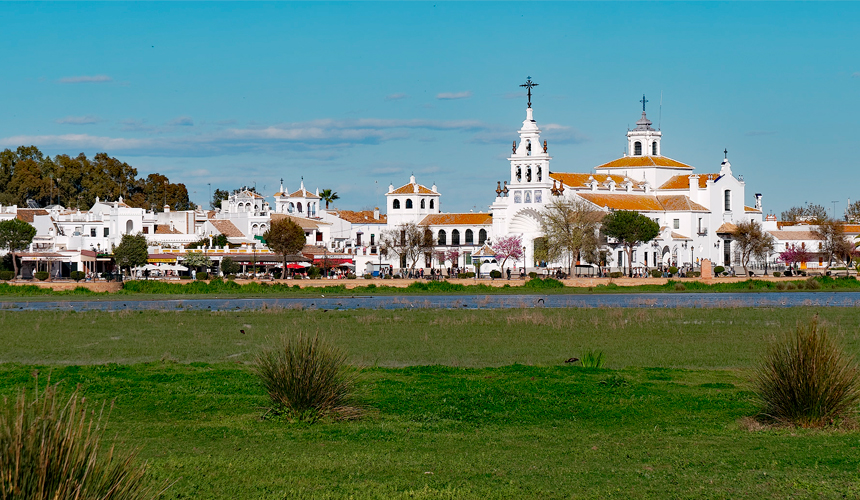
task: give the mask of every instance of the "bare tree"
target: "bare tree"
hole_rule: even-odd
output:
[[[748,267],[750,262],[753,258],[760,259],[766,259],[769,252],[773,252],[775,245],[775,240],[770,234],[764,231],[761,224],[753,220],[738,223],[733,234],[736,256],[741,263],[747,276],[749,275]]]
[[[850,262],[850,257],[854,250],[853,245],[846,237],[843,223],[837,220],[831,219],[821,221],[813,231],[822,241],[821,253],[826,257],[828,269],[830,267],[834,259]]]
[[[781,220],[785,222],[804,222],[817,223],[827,219],[827,211],[824,206],[816,204],[808,204],[805,206],[795,206],[781,213]]]
[[[856,223],[860,223],[860,199],[849,204],[845,211],[845,215],[848,222]]]
[[[604,214],[592,204],[578,197],[571,200],[558,198],[544,208],[541,214],[541,226],[546,238],[546,256],[548,261],[556,261],[568,257],[569,271],[571,275],[575,263],[580,260],[583,253],[592,253],[599,244],[599,230]]]
[[[381,246],[389,253],[396,255],[400,262],[406,261],[408,268],[413,270],[421,257],[433,250],[434,244],[431,231],[427,228],[418,225],[414,223],[403,223],[392,229],[383,232],[380,239]]]

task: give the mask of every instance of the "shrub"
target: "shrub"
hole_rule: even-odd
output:
[[[788,283],[787,284],[787,290],[796,290],[797,288],[797,286],[795,282],[790,282]]]
[[[115,276],[112,272],[108,271],[109,272],[102,272],[100,276],[107,281],[110,282],[114,280]]]
[[[498,279],[499,279],[503,276],[502,275],[501,271],[497,270],[492,270],[490,273],[491,278]]]
[[[234,274],[229,274],[225,276],[227,280],[229,280],[231,281],[236,279],[236,275]]]
[[[280,279],[282,274],[282,269],[278,268],[276,268],[272,270],[272,274],[274,279]]]
[[[102,443],[106,421],[104,408],[89,411],[82,397],[75,392],[67,399],[59,395],[56,386],[47,386],[44,391],[32,397],[22,390],[12,402],[6,399],[0,413],[0,498],[103,499],[124,499],[155,498],[158,494],[150,490],[144,480],[145,466],[135,464],[136,452],[123,453],[111,447],[105,450]]]
[[[725,268],[722,266],[716,266],[713,270],[715,275],[719,275],[725,272]]]
[[[858,370],[855,364],[827,334],[825,327],[819,325],[817,315],[807,325],[799,324],[794,331],[772,345],[754,375],[756,392],[762,406],[761,416],[778,423],[809,427],[826,425],[837,419],[853,415],[860,400],[860,385],[858,381]]]
[[[206,272],[197,272],[196,275],[196,279],[199,280],[205,280],[209,279],[209,274]]]
[[[621,278],[623,275],[623,273],[618,271],[614,272],[610,272],[609,274],[611,278]]]
[[[367,273],[363,275],[364,280],[365,279],[373,279],[373,275],[369,273]]]
[[[192,278],[192,276],[188,275],[182,275],[181,277],[180,275],[180,280],[191,280]]]
[[[777,271],[774,271],[773,274],[774,277],[779,277],[781,276],[781,272]]]
[[[475,277],[475,273],[473,272],[466,272],[464,273],[459,273],[457,277],[460,279],[464,279],[473,278]]]
[[[360,417],[361,410],[355,403],[354,391],[355,373],[346,365],[347,354],[316,335],[299,334],[291,337],[283,337],[278,346],[265,350],[258,355],[255,362],[255,370],[271,400],[273,412],[283,414],[293,420],[313,422],[325,417],[344,419]]]
[[[668,272],[670,275],[674,275],[678,273],[678,268],[675,266],[671,266],[668,268]]]
[[[809,290],[814,290],[821,289],[821,283],[813,277],[809,277],[805,282],[805,288]]]
[[[659,278],[662,277],[662,273],[661,271],[657,269],[654,269],[650,271],[651,276],[655,278]]]
[[[322,270],[318,267],[314,266],[310,266],[307,271],[307,274],[309,278],[318,278],[322,274]]]
[[[602,351],[588,350],[583,355],[581,361],[583,368],[603,368],[605,362],[604,358],[604,354]]]
[[[547,278],[543,279],[539,278],[528,280],[523,287],[535,289],[560,288],[564,288],[564,284],[560,281],[553,278]]]
[[[83,271],[72,271],[70,274],[70,278],[77,282],[82,280],[86,278],[86,273]]]
[[[675,283],[674,288],[675,291],[685,291],[686,289],[686,288],[683,283]]]
[[[538,277],[538,274],[535,272],[529,272],[528,274],[529,278],[534,279]]]
[[[690,271],[688,274],[688,276],[695,277],[699,277],[701,276],[701,272],[699,271]]]
[[[49,277],[49,272],[40,271],[38,272],[33,273],[34,278],[39,279],[37,280],[43,281],[47,280]]]
[[[777,290],[784,291],[788,288],[789,283],[781,282],[780,282],[776,284],[776,286]]]
[[[0,280],[5,281],[12,280],[14,277],[14,272],[12,271],[0,271]]]

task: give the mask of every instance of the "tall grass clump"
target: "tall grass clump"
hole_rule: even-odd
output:
[[[827,425],[839,419],[851,418],[856,412],[860,397],[857,366],[827,334],[825,326],[820,325],[816,316],[807,324],[799,324],[795,331],[772,344],[763,361],[754,374],[754,385],[762,407],[761,416],[780,424],[789,424],[804,427],[815,427]]]
[[[144,483],[145,465],[135,463],[136,452],[118,453],[113,446],[105,450],[102,443],[106,421],[104,404],[98,411],[89,410],[83,398],[74,392],[68,399],[60,395],[56,386],[49,386],[41,393],[31,397],[26,391],[21,391],[15,399],[4,398],[0,416],[0,499],[92,499],[115,500],[153,498],[159,495]]]
[[[351,419],[360,417],[362,412],[355,398],[355,372],[347,363],[347,356],[345,352],[316,335],[299,334],[294,336],[284,336],[276,347],[262,351],[256,358],[255,370],[272,402],[271,412],[281,414],[292,420],[313,422],[326,417],[337,419]]]
[[[603,368],[605,362],[604,355],[603,351],[588,350],[582,355],[581,363],[584,368]]]

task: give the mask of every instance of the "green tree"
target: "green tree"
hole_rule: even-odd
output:
[[[320,191],[320,195],[321,199],[325,201],[326,205],[326,210],[330,209],[329,208],[329,204],[332,203],[340,198],[338,194],[330,189],[325,189]]]
[[[217,189],[213,192],[213,197],[210,203],[210,209],[215,210],[221,208],[221,203],[223,200],[227,200],[229,196],[229,192],[225,190]]]
[[[735,251],[738,259],[744,268],[745,275],[749,276],[748,266],[752,258],[761,259],[766,259],[768,254],[774,250],[775,246],[775,240],[771,235],[764,231],[761,224],[753,220],[737,223],[736,229],[733,233],[733,239],[735,243]]]
[[[17,260],[15,256],[16,253],[27,249],[36,234],[36,229],[31,225],[16,218],[0,222],[0,248],[4,248],[8,250],[12,257],[13,270],[16,277],[18,276],[18,271]]]
[[[224,275],[229,275],[239,273],[240,267],[231,257],[226,256],[221,259],[220,268]]]
[[[632,277],[632,255],[634,247],[640,244],[649,242],[659,234],[659,225],[651,219],[634,211],[619,210],[606,215],[603,220],[602,231],[607,236],[616,239],[624,248],[628,258],[628,275]]]
[[[578,197],[573,200],[566,200],[558,198],[544,208],[541,214],[541,221],[542,229],[546,237],[545,244],[546,261],[556,261],[566,257],[569,265],[569,273],[573,274],[573,265],[582,259],[582,254],[592,254],[599,245],[599,229],[604,214],[590,203]]]
[[[228,239],[224,234],[219,234],[211,237],[211,241],[209,237],[204,237],[194,242],[190,243],[185,246],[186,249],[194,249],[213,246],[218,247],[228,247],[229,245]]]
[[[122,269],[128,269],[145,265],[148,260],[148,247],[146,239],[143,234],[139,233],[135,235],[124,234],[119,245],[115,247],[113,253],[116,264]]]
[[[263,237],[268,247],[276,253],[281,255],[283,260],[284,269],[286,272],[287,266],[287,256],[292,255],[297,255],[303,248],[306,242],[306,236],[304,230],[289,217],[272,220],[270,227],[264,234]]]
[[[207,268],[211,267],[212,263],[210,258],[206,254],[201,251],[199,252],[195,252],[191,251],[186,253],[183,257],[183,263],[187,266],[193,268],[198,271],[202,268]]]

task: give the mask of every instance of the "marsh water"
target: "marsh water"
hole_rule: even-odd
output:
[[[523,295],[455,295],[375,296],[369,295],[289,298],[281,297],[249,298],[213,298],[162,300],[108,300],[20,301],[0,303],[0,310],[22,310],[37,311],[60,310],[91,311],[143,310],[258,310],[268,308],[341,310],[358,309],[402,309],[425,308],[462,309],[496,309],[544,307],[549,308],[594,308],[598,307],[653,308],[787,307],[806,306],[837,307],[860,307],[860,292],[760,292],[756,293],[666,293]]]

